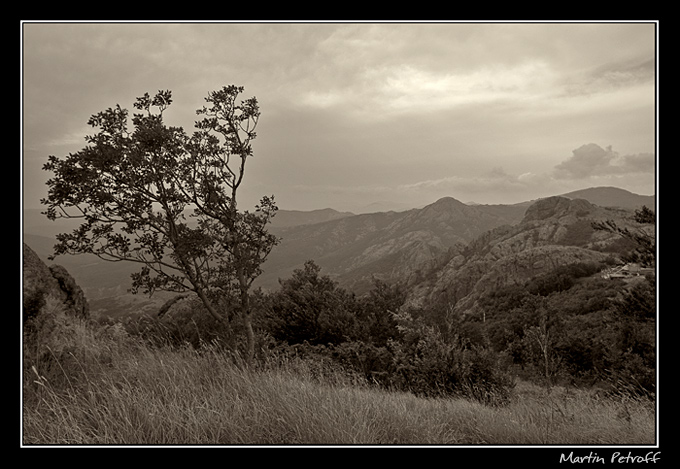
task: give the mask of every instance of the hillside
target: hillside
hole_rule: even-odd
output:
[[[323,223],[279,229],[273,227],[272,231],[283,239],[281,244],[274,249],[264,266],[264,273],[256,284],[264,288],[277,288],[279,278],[285,278],[306,261],[312,259],[343,286],[359,292],[370,288],[373,276],[387,281],[408,280],[451,248],[459,249],[477,236],[490,229],[517,221],[517,209],[510,209],[505,214],[501,208],[487,209],[476,206],[469,206],[451,197],[445,197],[421,209],[415,209],[403,212],[383,212],[346,217]]]
[[[446,304],[460,312],[474,312],[478,300],[486,294],[506,285],[522,283],[538,275],[549,272],[559,266],[580,263],[601,263],[616,259],[621,238],[608,232],[594,230],[590,223],[594,221],[615,220],[621,227],[630,226],[632,211],[616,208],[600,207],[582,199],[570,199],[563,197],[552,197],[540,200],[529,207],[522,222],[514,226],[504,226],[487,232],[470,242],[460,254],[453,256],[439,268],[430,273],[427,280],[412,288],[410,302],[417,305]]]

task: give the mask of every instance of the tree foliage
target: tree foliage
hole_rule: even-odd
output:
[[[275,338],[294,344],[306,342],[313,344],[335,344],[343,342],[355,334],[355,319],[354,297],[343,289],[339,288],[336,282],[326,275],[320,275],[320,267],[312,261],[307,261],[302,268],[295,270],[290,278],[281,281],[281,288],[271,296],[266,314],[269,330]]]
[[[138,263],[141,269],[132,276],[132,291],[150,293],[155,291],[194,292],[214,318],[225,321],[229,314],[216,307],[218,297],[234,295],[240,299],[239,312],[252,339],[248,292],[266,257],[278,240],[267,232],[266,226],[277,210],[273,197],[263,197],[255,212],[239,211],[237,204],[237,191],[244,179],[246,163],[253,155],[252,143],[260,114],[256,98],[237,101],[244,88],[231,85],[208,94],[206,106],[196,112],[203,118],[196,122],[196,131],[190,136],[180,127],[166,126],[162,115],[172,102],[171,91],[159,91],[153,98],[147,93],[135,101],[131,129],[128,122],[129,112],[118,105],[93,115],[87,123],[97,131],[94,135],[86,137],[87,147],[62,159],[51,155],[43,168],[55,174],[48,181],[48,197],[42,200],[48,218],[77,218],[83,221],[72,233],[58,234],[54,254],[92,254],[108,261],[126,261]]]

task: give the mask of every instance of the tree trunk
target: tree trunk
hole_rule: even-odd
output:
[[[254,331],[252,325],[252,319],[250,309],[244,313],[244,325],[246,332],[247,344],[246,355],[245,357],[247,366],[250,366],[253,361],[255,353],[255,338]]]
[[[245,359],[246,365],[250,366],[253,362],[255,351],[255,337],[252,325],[252,317],[250,305],[250,298],[248,292],[247,280],[242,273],[239,278],[241,299],[241,313],[246,334],[246,344]]]

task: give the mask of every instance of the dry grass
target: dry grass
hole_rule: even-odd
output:
[[[44,378],[35,367],[24,373],[23,444],[28,445],[295,445],[450,445],[623,444],[628,445],[655,444],[654,404],[646,401],[601,399],[586,391],[572,391],[556,388],[548,394],[543,388],[520,382],[511,403],[503,407],[490,407],[463,399],[422,399],[409,394],[376,389],[337,372],[300,360],[279,360],[257,369],[245,369],[212,346],[201,350],[151,349],[115,331],[87,344],[93,350],[68,353],[69,363],[58,371],[68,379]]]

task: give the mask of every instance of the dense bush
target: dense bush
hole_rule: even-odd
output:
[[[307,342],[311,344],[338,344],[355,336],[355,325],[356,321],[354,296],[339,287],[330,277],[320,275],[320,268],[313,261],[307,261],[302,269],[297,269],[289,279],[281,281],[281,288],[271,295],[265,307],[261,324],[274,338],[292,344]]]
[[[655,322],[656,306],[654,278],[639,278],[631,286],[619,280],[607,280],[592,276],[597,270],[597,266],[586,264],[577,264],[558,268],[551,272],[533,279],[523,285],[514,285],[499,289],[483,298],[480,303],[485,319],[482,327],[490,344],[497,353],[506,353],[523,377],[545,382],[546,373],[551,374],[553,381],[587,385],[605,383],[639,394],[654,394],[655,371]]]
[[[613,318],[614,319],[616,340],[608,351],[608,357],[611,363],[609,370],[612,380],[619,386],[628,389],[637,394],[650,395],[655,394],[656,360],[656,284],[654,278],[650,277],[627,290],[621,299],[615,303]]]
[[[454,331],[444,334],[437,328],[415,320],[409,312],[403,312],[397,315],[398,326],[403,336],[402,340],[389,342],[393,360],[392,384],[401,389],[409,390],[417,394],[427,396],[458,395],[475,399],[488,404],[501,404],[507,402],[514,384],[512,378],[504,370],[499,355],[488,348],[474,345]]]
[[[394,315],[402,306],[406,300],[407,292],[399,284],[391,286],[379,280],[375,280],[373,288],[370,292],[359,300],[357,306],[357,317],[359,328],[359,336],[361,340],[379,347],[385,347],[390,339],[397,339],[400,335]]]
[[[281,282],[281,288],[262,303],[264,307],[259,326],[276,340],[295,346],[297,351],[330,358],[347,369],[360,375],[368,382],[425,396],[460,395],[495,404],[507,401],[513,382],[502,369],[499,355],[479,340],[475,341],[466,335],[472,330],[460,321],[439,321],[435,313],[404,309],[406,293],[399,285],[391,286],[375,280],[373,289],[361,298],[349,294],[328,277],[320,275],[320,268],[310,261],[301,269],[295,271],[291,278]]]

